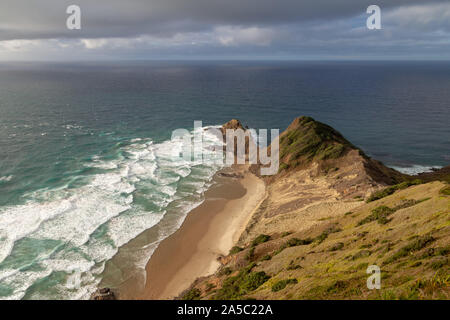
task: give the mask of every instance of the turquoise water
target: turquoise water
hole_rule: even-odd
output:
[[[406,172],[418,172],[450,163],[450,63],[331,63],[269,63],[217,62],[121,63],[45,64],[0,64],[0,299],[86,299],[100,280],[105,262],[115,255],[119,248],[144,231],[156,225],[168,210],[176,211],[179,225],[189,210],[201,202],[203,191],[210,185],[212,176],[220,166],[175,161],[170,157],[171,151],[181,148],[180,142],[169,141],[172,130],[179,128],[192,129],[194,120],[202,120],[205,126],[217,125],[237,117],[252,128],[285,128],[298,115],[308,115],[333,126],[370,155]]]

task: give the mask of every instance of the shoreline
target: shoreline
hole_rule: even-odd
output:
[[[265,196],[265,185],[262,180],[246,170],[234,168],[231,176],[224,170],[219,171],[214,178],[217,183],[212,188],[205,192],[205,201],[189,213],[181,227],[173,234],[161,242],[146,265],[145,271],[146,275],[144,288],[138,292],[119,292],[120,296],[143,300],[164,300],[175,299],[193,283],[198,278],[213,274],[220,266],[219,257],[228,255],[229,251],[238,241],[255,211]],[[241,177],[232,177],[233,173]]]

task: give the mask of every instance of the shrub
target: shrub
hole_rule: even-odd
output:
[[[348,284],[344,281],[339,280],[337,281],[336,281],[331,285],[327,288],[327,292],[330,293],[337,293],[337,292],[342,290],[346,288],[347,288]]]
[[[300,265],[296,265],[294,261],[295,260],[291,260],[287,268],[285,269],[288,270],[296,270],[302,268],[302,266]]]
[[[261,261],[266,261],[271,260],[272,257],[271,256],[267,254],[268,255],[266,255],[261,258]]]
[[[183,296],[183,300],[196,300],[200,299],[201,295],[201,291],[200,290],[196,288],[192,288]]]
[[[399,184],[385,188],[385,189],[377,191],[372,194],[367,201],[368,203],[374,201],[378,200],[393,194],[394,193],[399,190],[402,190],[414,185],[418,185],[423,184],[423,181],[419,179],[415,179],[417,180],[403,182]]]
[[[249,261],[251,261],[254,257],[255,248],[253,247],[249,249],[245,256],[245,259]]]
[[[231,249],[229,254],[232,255],[236,254],[244,250],[243,248],[236,246],[235,246]]]
[[[372,253],[371,251],[367,250],[362,250],[360,251],[354,255],[352,256],[352,260],[356,260],[358,259],[367,257],[371,255]]]
[[[390,208],[386,206],[380,206],[374,209],[373,208],[371,215],[358,222],[357,226],[360,226],[373,221],[378,221],[379,224],[386,224],[391,221],[388,217],[389,216],[395,212],[395,210]]]
[[[229,267],[225,267],[221,269],[218,274],[220,275],[218,276],[229,275],[233,272],[231,268]]]
[[[271,237],[268,235],[261,234],[252,241],[251,246],[253,247],[258,246],[258,245],[266,242],[270,240]]]
[[[296,284],[298,283],[297,279],[285,279],[287,280],[282,280],[275,283],[271,288],[272,292],[276,292],[281,290],[285,288],[288,284]]]
[[[222,300],[238,299],[242,296],[258,288],[270,278],[265,272],[252,272],[251,270],[255,267],[256,263],[251,263],[250,265],[242,269],[237,276],[231,277],[225,280],[222,287],[216,293],[213,299]]]
[[[216,287],[215,285],[211,283],[207,283],[206,286],[206,292],[209,292]]]
[[[318,236],[313,240],[318,241],[319,244],[326,240],[330,234],[339,232],[342,230],[336,225],[329,228],[324,231]]]
[[[340,250],[344,247],[344,243],[340,242],[335,244],[330,248],[330,251],[336,251]]]
[[[450,196],[450,186],[448,186],[440,190],[440,194],[447,196]]]
[[[289,239],[286,244],[288,248],[289,247],[300,246],[304,245],[308,245],[312,243],[313,241],[313,240],[309,238],[305,239],[291,238],[293,239]]]
[[[285,243],[277,250],[274,253],[274,255],[276,255],[283,251],[285,249],[289,247],[308,245],[310,244],[315,240],[310,238],[305,239],[291,238]]]
[[[432,262],[431,265],[430,265],[433,270],[437,270],[447,265],[448,265],[448,259],[446,258],[441,258]]]
[[[393,262],[401,258],[409,255],[424,248],[431,243],[435,241],[435,239],[430,235],[427,235],[420,237],[414,241],[400,249],[393,255],[384,262],[384,264],[388,264]]]

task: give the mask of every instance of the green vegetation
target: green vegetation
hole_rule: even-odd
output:
[[[210,292],[211,291],[216,287],[215,285],[211,283],[207,283],[206,286],[206,292]]]
[[[448,259],[446,258],[440,258],[432,262],[431,265],[430,265],[433,270],[438,270],[445,266],[446,265],[448,265]]]
[[[264,256],[261,258],[261,261],[267,261],[272,259],[272,257],[268,254]]]
[[[431,243],[435,241],[435,239],[430,235],[427,235],[420,237],[415,240],[402,248],[395,253],[382,264],[389,264],[401,258],[409,255],[424,248]]]
[[[308,228],[294,231],[294,224],[282,223],[285,228],[280,230],[278,225],[257,230],[268,230],[256,233],[254,237],[244,239],[248,244],[242,253],[222,260],[229,268],[222,267],[218,273],[195,284],[200,290],[202,299],[353,299],[449,299],[449,257],[450,251],[448,230],[450,221],[448,215],[449,198],[439,193],[447,185],[440,182],[435,182],[396,193],[377,203],[363,204],[352,203],[346,210],[323,223],[318,223]],[[366,271],[371,264],[382,266],[382,290],[368,290],[366,284],[367,276]],[[190,295],[196,298],[198,294],[194,292]],[[319,217],[327,217],[331,214],[323,214]],[[212,288],[208,283],[214,284],[218,287]],[[418,204],[429,199],[433,199],[426,203]],[[260,235],[263,232],[272,237]],[[353,211],[345,216],[345,211]],[[362,226],[357,226],[363,218]],[[246,256],[252,259],[246,260]]]
[[[295,264],[294,260],[291,260],[287,268],[285,269],[288,270],[296,270],[302,268],[302,266],[300,265]]]
[[[245,257],[246,260],[251,261],[254,257],[255,247],[251,247],[246,254]]]
[[[278,249],[274,254],[275,255],[279,254],[281,252],[285,249],[291,247],[307,245],[311,244],[313,241],[314,240],[309,238],[305,239],[291,238]]]
[[[297,279],[285,279],[287,280],[282,280],[275,283],[271,288],[272,292],[277,292],[284,289],[287,285],[292,284],[296,284],[298,283]]]
[[[327,292],[330,293],[337,293],[337,292],[342,290],[348,287],[348,286],[347,282],[339,280],[337,280],[331,285],[327,288]]]
[[[390,208],[386,206],[381,206],[372,210],[372,214],[360,221],[359,221],[357,225],[360,226],[373,221],[378,221],[379,224],[386,224],[392,220],[388,220],[388,215],[389,216],[395,212],[395,210]]]
[[[246,267],[241,270],[237,276],[231,277],[225,280],[222,287],[216,293],[213,298],[217,300],[224,300],[239,299],[244,295],[249,293],[257,289],[270,278],[265,272],[254,272],[250,271],[255,267],[255,262]]]
[[[371,202],[384,198],[396,192],[396,191],[405,189],[411,186],[423,184],[423,181],[419,179],[415,179],[417,180],[403,182],[399,184],[385,188],[385,189],[375,192],[371,195],[367,201],[368,203]]]
[[[231,249],[229,254],[232,255],[236,254],[244,250],[243,248],[236,246],[235,246]]]
[[[308,245],[312,243],[313,241],[313,240],[309,238],[305,239],[291,238],[286,243],[286,247],[290,247],[299,246]]]
[[[196,288],[192,288],[183,296],[183,300],[199,300],[201,296],[201,292],[200,290]]]
[[[258,246],[258,245],[266,242],[270,240],[271,237],[268,235],[261,234],[252,241],[251,246],[253,247]]]
[[[316,121],[309,117],[300,117],[295,120],[284,135],[280,138],[280,159],[282,159],[280,170],[285,170],[289,168],[298,166],[302,162],[309,162],[313,160],[320,160],[335,159],[341,156],[350,149],[355,147],[349,142],[337,131],[331,127],[322,123]]]
[[[380,206],[372,210],[372,214],[360,221],[359,221],[357,225],[360,226],[370,222],[375,221],[382,225],[389,223],[393,219],[388,219],[388,217],[397,211],[401,209],[408,208],[428,200],[431,198],[425,198],[420,200],[405,200],[400,204],[393,208],[390,208],[386,206]]]
[[[340,242],[339,242],[335,244],[330,248],[330,252],[331,250],[332,252],[341,250],[344,246],[344,243]]]
[[[218,273],[219,276],[228,275],[229,275],[233,272],[231,268],[229,267],[224,267],[220,269]]]
[[[317,241],[319,244],[321,243],[327,239],[330,234],[335,233],[342,231],[337,225],[334,226],[329,228],[324,231],[318,236],[313,240]]]
[[[448,186],[446,187],[441,190],[440,189],[440,194],[447,196],[450,196],[450,186]]]
[[[352,260],[356,260],[358,259],[367,257],[371,255],[372,253],[371,251],[367,250],[362,250],[360,251],[351,257]]]
[[[275,255],[279,254],[281,252],[285,249],[291,247],[301,246],[308,245],[316,241],[320,244],[321,243],[326,239],[327,239],[328,235],[332,233],[336,233],[341,231],[341,229],[336,225],[329,228],[324,231],[318,236],[315,238],[308,238],[304,239],[292,238],[290,239],[279,248],[274,254]]]

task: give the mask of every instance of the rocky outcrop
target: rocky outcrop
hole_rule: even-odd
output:
[[[240,121],[236,119],[232,119],[232,120],[223,125],[221,129],[223,134],[225,135],[226,131],[227,130],[231,129],[234,130],[240,129],[245,130],[245,129]]]
[[[92,295],[91,300],[117,300],[115,295],[113,291],[109,288],[101,288],[103,289],[99,289]]]

